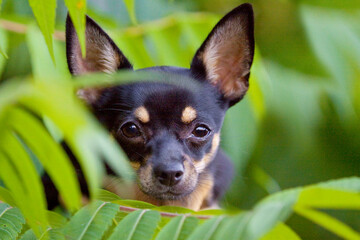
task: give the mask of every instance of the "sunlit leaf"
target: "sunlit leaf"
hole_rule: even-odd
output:
[[[72,166],[71,162],[67,157],[64,151],[60,147],[49,135],[38,120],[37,120],[32,116],[24,111],[17,109],[12,109],[9,113],[9,123],[14,129],[23,139],[38,157],[45,169],[53,181],[69,210],[74,210],[80,207],[81,194],[75,171]],[[36,132],[36,134],[32,133]]]
[[[56,0],[29,0],[29,3],[37,20],[37,22],[43,35],[44,35],[45,41],[48,47],[50,55],[54,63],[55,63],[55,58],[53,48],[53,39],[52,35],[54,32],[55,22],[55,18]]]
[[[318,187],[310,187],[304,189],[301,193],[299,197],[298,201],[296,205],[307,207],[320,208],[343,209],[349,209],[360,210],[360,195],[357,193],[343,191],[332,189],[326,189]],[[328,200],[331,199],[331,201]]]
[[[65,3],[69,11],[69,14],[74,25],[79,41],[81,49],[82,55],[84,58],[86,54],[85,37],[85,26],[86,20],[85,16],[87,8],[86,4],[87,6],[86,0],[64,0]]]
[[[136,16],[135,11],[135,0],[123,0],[127,9],[128,12],[131,20],[133,24],[137,24]]]
[[[65,59],[65,53],[64,48],[60,47],[60,43],[55,41],[53,46],[53,50],[55,54],[54,58],[56,61],[56,67],[51,59],[45,46],[45,43],[42,37],[40,32],[36,26],[30,25],[27,30],[26,39],[31,59],[33,76],[35,77],[35,80],[50,81],[58,80],[60,78],[65,81],[69,75],[69,73]]]
[[[7,52],[8,44],[8,40],[7,35],[5,31],[5,30],[0,28],[0,53],[3,57],[4,58],[0,58],[0,73],[2,73],[5,61],[8,57],[6,53]],[[0,8],[1,6],[1,1],[0,3]]]
[[[285,224],[280,222],[269,232],[264,236],[260,239],[263,240],[301,240],[301,238],[292,230],[286,225]]]
[[[13,197],[11,192],[7,189],[3,187],[0,187],[0,201],[2,201],[9,204],[10,205],[14,207],[16,207],[16,203]]]
[[[345,224],[334,218],[326,214],[319,211],[304,207],[299,206],[294,208],[295,212],[305,217],[328,230],[329,231],[345,239],[360,239],[360,233],[359,233],[355,231]]]
[[[31,160],[23,148],[21,144],[15,135],[9,131],[3,131],[0,145],[4,153],[3,158],[0,153],[1,164],[2,168],[0,172],[1,178],[7,187],[12,193],[17,205],[23,213],[25,218],[29,220],[29,224],[34,230],[36,235],[38,236],[45,230],[48,225],[45,210],[46,206],[46,202],[41,181]]]

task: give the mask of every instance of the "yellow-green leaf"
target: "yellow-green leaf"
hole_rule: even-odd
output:
[[[55,19],[56,0],[29,0],[29,3],[37,20],[39,26],[49,50],[49,52],[54,63],[55,63],[55,58],[53,48],[53,39],[52,34],[54,33]]]
[[[360,210],[360,195],[357,193],[351,192],[332,189],[316,187],[311,187],[305,189],[301,192],[298,200],[295,206],[304,206],[316,208],[322,208],[343,209],[354,209]]]
[[[279,224],[264,236],[260,239],[263,240],[275,240],[273,239],[280,240],[301,240],[301,238],[290,228],[286,225],[284,223],[280,222]]]
[[[323,227],[329,231],[345,239],[347,239],[360,240],[360,234],[345,224],[338,220],[324,213],[308,208],[299,206],[294,208],[294,211],[300,215],[306,218]]]
[[[85,37],[85,26],[86,20],[85,16],[86,12],[86,0],[65,0],[65,3],[69,11],[69,13],[77,34],[81,49],[82,55],[84,58],[86,54]]]
[[[0,58],[0,72],[1,74],[5,61],[5,59],[9,58],[8,57],[6,53],[8,47],[8,43],[7,34],[5,30],[0,28],[0,53],[4,58]]]
[[[130,19],[133,24],[137,24],[136,16],[135,11],[135,0],[124,0],[124,2],[126,6]]]

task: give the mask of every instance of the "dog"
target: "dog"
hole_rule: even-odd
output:
[[[219,147],[221,129],[226,110],[243,98],[249,86],[249,78],[254,52],[254,23],[252,5],[243,3],[223,17],[212,30],[195,54],[189,69],[169,66],[159,66],[136,70],[144,72],[155,72],[171,77],[172,81],[145,81],[100,88],[88,88],[79,90],[78,94],[89,106],[96,117],[109,131],[127,155],[137,175],[136,194],[135,199],[158,205],[169,205],[180,206],[195,210],[216,207],[231,182],[233,171],[233,164]],[[124,69],[132,69],[132,65],[113,41],[97,23],[89,17],[86,17],[86,58],[82,58],[80,46],[72,21],[68,16],[66,23],[66,49],[68,66],[71,74],[75,76],[98,72],[112,73]]]

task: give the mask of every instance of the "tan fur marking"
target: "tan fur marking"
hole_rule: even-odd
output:
[[[194,161],[194,165],[198,173],[201,173],[212,160],[218,148],[220,141],[220,135],[219,133],[215,133],[212,142],[212,146],[210,152],[206,154],[205,155],[200,161]]]
[[[131,167],[135,170],[138,170],[140,167],[141,166],[139,162],[130,162]]]
[[[143,123],[146,123],[150,121],[150,117],[148,112],[144,106],[140,106],[142,107],[138,107],[134,112],[135,117]]]
[[[193,107],[189,106],[188,106],[183,110],[181,118],[182,122],[187,124],[193,121],[197,117],[197,113],[195,109]]]

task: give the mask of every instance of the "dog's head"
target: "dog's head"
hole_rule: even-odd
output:
[[[220,131],[225,113],[228,108],[242,99],[248,88],[248,80],[254,52],[253,21],[253,14],[251,5],[243,4],[232,11],[219,21],[196,53],[192,61],[190,69],[185,69],[173,67],[156,67],[144,69],[140,71],[156,71],[164,74],[164,79],[158,82],[140,82],[104,88],[91,88],[79,90],[79,95],[91,106],[93,111],[100,121],[106,126],[116,139],[130,159],[132,165],[137,172],[139,185],[143,192],[157,199],[178,199],[191,193],[196,187],[200,179],[213,159],[218,149],[220,138]],[[67,19],[66,39],[68,63],[71,74],[78,75],[100,71],[110,73],[122,69],[132,69],[132,65],[110,38],[93,20],[87,17],[86,26],[86,59],[82,58],[79,43],[71,19]]]

